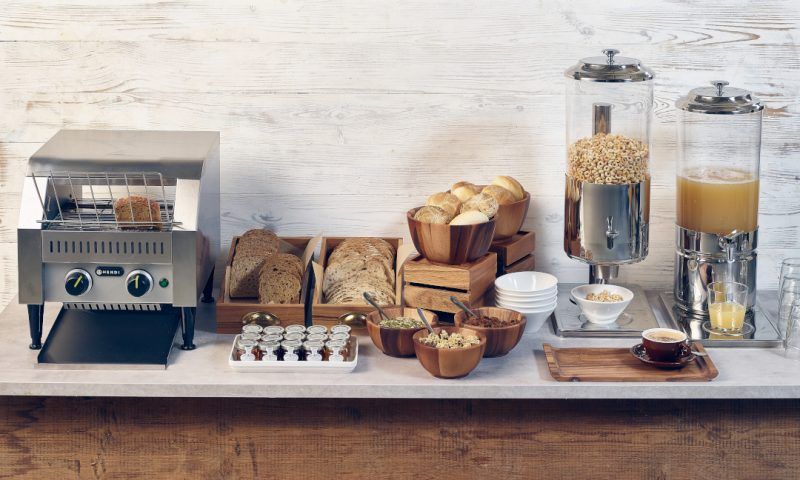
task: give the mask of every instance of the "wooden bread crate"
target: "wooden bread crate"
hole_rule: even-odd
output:
[[[455,313],[460,309],[450,301],[450,297],[454,296],[468,306],[477,307],[489,304],[496,275],[497,253],[489,252],[478,260],[460,265],[449,265],[434,263],[420,256],[407,261],[404,266],[404,303],[410,307],[419,307],[439,312]]]
[[[231,267],[237,245],[240,237],[236,236],[232,240],[225,266],[224,275],[221,287],[221,293],[216,306],[216,333],[240,333],[242,324],[241,319],[245,314],[253,312],[268,312],[278,317],[282,325],[286,326],[293,323],[303,324],[305,319],[305,302],[307,293],[310,288],[309,282],[311,277],[310,266],[315,250],[321,241],[321,237],[280,237],[281,244],[280,251],[294,253],[300,256],[306,268],[301,284],[301,291],[300,304],[260,304],[257,298],[231,298],[229,281]]]
[[[324,272],[327,265],[327,260],[334,248],[348,238],[360,238],[358,237],[323,237],[318,262],[312,263],[316,280],[313,299],[312,310],[313,323],[329,326],[339,323],[339,317],[348,313],[368,313],[375,309],[367,304],[328,304],[323,302],[323,288]],[[401,302],[403,286],[402,277],[403,264],[413,251],[411,246],[403,244],[403,238],[385,237],[369,237],[373,238],[380,238],[386,241],[394,247],[396,251],[395,276],[395,288],[396,302],[394,306],[402,306]],[[366,334],[366,325],[362,327],[352,326],[356,332]]]
[[[497,274],[500,275],[511,272],[531,270],[534,268],[533,255],[535,248],[535,233],[521,231],[507,239],[494,241],[490,247],[490,251],[497,253],[498,260],[497,269]]]

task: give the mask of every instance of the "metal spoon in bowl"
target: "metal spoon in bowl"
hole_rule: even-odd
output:
[[[435,333],[432,327],[426,318],[424,313],[422,309],[418,307],[417,312],[420,318],[425,325],[431,335],[435,335]]]
[[[370,296],[368,292],[364,292],[363,295],[364,299],[372,306],[377,309],[380,315],[386,320],[390,320],[390,319],[381,306],[379,306],[375,300]]]
[[[473,317],[477,318],[478,316],[477,314],[470,309],[464,304],[460,301],[454,296],[450,296],[450,299],[452,303],[453,303],[460,308],[470,316]]]

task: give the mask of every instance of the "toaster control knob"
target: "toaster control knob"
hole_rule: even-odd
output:
[[[147,272],[143,270],[134,270],[129,273],[126,280],[127,290],[133,297],[141,297],[146,294],[152,289],[153,283],[152,276]]]
[[[69,295],[75,296],[79,296],[84,294],[92,288],[92,277],[88,272],[82,269],[72,269],[67,274],[65,278],[65,289]]]

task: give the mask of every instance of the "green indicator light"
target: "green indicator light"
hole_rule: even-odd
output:
[[[169,285],[169,281],[165,278],[162,278],[159,282],[159,286],[163,288],[165,288]]]

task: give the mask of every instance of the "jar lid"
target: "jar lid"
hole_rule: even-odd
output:
[[[653,71],[644,66],[640,60],[633,58],[616,56],[620,51],[616,49],[602,49],[604,56],[590,57],[581,59],[579,63],[571,67],[565,71],[565,76],[578,80],[601,82],[636,82],[652,80],[654,76]]]
[[[728,87],[729,82],[722,80],[713,80],[710,87],[701,87],[693,89],[686,96],[679,98],[676,102],[676,107],[691,112],[713,114],[744,114],[757,112],[763,110],[764,106],[758,98],[753,96],[750,92],[740,88]]]

